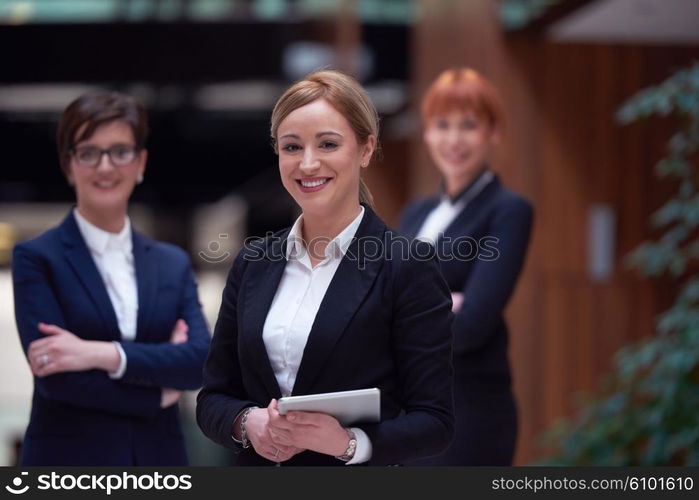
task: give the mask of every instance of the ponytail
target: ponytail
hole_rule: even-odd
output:
[[[360,177],[359,184],[359,199],[360,203],[364,203],[370,207],[370,208],[374,208],[374,202],[373,197],[367,186],[364,181]]]

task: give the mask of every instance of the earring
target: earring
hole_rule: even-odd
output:
[[[363,163],[359,166],[361,166],[361,168],[365,168],[369,165],[367,163]]]
[[[144,179],[143,174],[139,174],[136,182],[137,184],[141,184],[142,183]]]

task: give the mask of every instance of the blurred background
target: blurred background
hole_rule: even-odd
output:
[[[331,66],[351,72],[365,84],[382,117],[382,158],[370,166],[365,176],[381,217],[392,225],[408,200],[435,192],[439,180],[423,146],[418,107],[422,93],[439,72],[454,66],[471,66],[495,83],[503,95],[508,122],[504,144],[497,151],[494,166],[506,185],[525,195],[535,205],[536,221],[526,267],[508,311],[511,334],[510,354],[520,415],[516,464],[532,463],[564,450],[539,438],[563,417],[575,419],[581,410],[577,394],[610,391],[599,385],[617,366],[613,360],[620,349],[656,335],[656,317],[671,307],[692,267],[648,281],[627,266],[626,256],[644,240],[662,237],[661,227],[649,224],[650,216],[674,194],[678,179],[657,177],[653,166],[668,154],[667,143],[690,116],[699,117],[699,78],[687,93],[689,116],[649,98],[642,113],[617,111],[642,89],[660,84],[699,59],[699,1],[687,0],[0,0],[0,407],[0,464],[13,465],[29,415],[32,380],[15,330],[10,269],[11,246],[60,222],[75,199],[57,164],[55,137],[57,116],[70,101],[87,90],[105,87],[139,96],[149,111],[151,131],[146,179],[133,196],[131,216],[138,230],[188,250],[198,274],[201,302],[213,327],[227,270],[244,237],[285,228],[297,215],[297,208],[281,186],[269,136],[269,115],[276,99],[290,82],[319,67]],[[190,458],[197,465],[225,464],[226,452],[205,440],[193,421],[194,392],[181,402],[186,421]],[[685,462],[699,459],[699,432],[679,443],[695,453],[683,456]],[[696,170],[696,148],[685,155]],[[577,434],[578,448],[589,438]],[[620,450],[631,447],[619,436]]]

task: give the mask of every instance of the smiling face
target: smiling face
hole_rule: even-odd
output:
[[[75,154],[71,155],[68,166],[68,179],[74,186],[79,210],[83,215],[88,216],[92,215],[100,220],[107,214],[113,214],[126,213],[128,201],[138,179],[144,172],[147,155],[146,150],[139,150],[131,163],[115,168],[107,154],[102,155],[97,166],[93,168],[79,166]],[[135,143],[133,132],[128,123],[122,120],[113,120],[97,127],[91,136],[74,145],[74,150],[80,151],[87,147],[95,147],[101,150],[108,150],[119,146],[134,147]],[[77,138],[83,130],[78,130]]]
[[[487,166],[492,146],[498,142],[498,133],[487,120],[480,118],[473,112],[454,111],[446,114],[432,117],[427,122],[424,134],[424,140],[428,147],[432,159],[443,176],[448,186],[463,186],[471,180]]]
[[[354,212],[358,208],[360,168],[368,164],[376,144],[376,139],[372,134],[364,144],[359,143],[356,135],[346,118],[324,99],[319,99],[294,110],[286,116],[277,129],[277,148],[282,183],[305,214],[328,215],[339,218]]]

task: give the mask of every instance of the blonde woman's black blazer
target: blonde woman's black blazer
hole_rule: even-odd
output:
[[[326,293],[311,329],[292,395],[300,395],[376,387],[381,390],[381,423],[358,424],[369,436],[374,450],[369,465],[395,464],[439,453],[449,444],[453,433],[451,303],[448,287],[439,272],[437,261],[431,246],[413,242],[392,232],[369,207],[365,206],[365,215]],[[236,463],[243,465],[273,465],[250,449],[241,450],[231,438],[232,424],[239,412],[250,405],[266,407],[272,398],[279,398],[281,394],[268,358],[262,335],[263,326],[286,264],[285,251],[288,229],[247,245],[237,257],[229,274],[209,354],[204,369],[204,386],[198,397],[197,420],[204,433],[215,442],[240,453]],[[344,465],[335,458],[306,450],[281,465]]]

